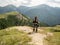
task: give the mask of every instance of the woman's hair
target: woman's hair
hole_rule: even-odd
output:
[[[35,21],[37,21],[37,16],[35,16]]]

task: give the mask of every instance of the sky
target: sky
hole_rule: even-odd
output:
[[[26,6],[30,7],[39,5],[44,4],[46,4],[53,7],[60,7],[60,0],[0,0],[0,6],[4,6],[9,5],[11,4],[16,6],[16,7],[24,5],[25,6]]]

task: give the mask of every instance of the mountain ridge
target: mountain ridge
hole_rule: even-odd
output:
[[[49,25],[55,25],[60,24],[60,20],[59,22],[60,18],[60,14],[59,16],[60,12],[60,8],[56,7],[51,7],[47,5],[43,4],[41,5],[40,5],[32,7],[26,7],[24,6],[16,7],[12,5],[9,5],[4,7],[0,7],[0,13],[4,13],[14,11],[20,12],[26,16],[27,16],[33,19],[36,15],[37,16],[39,20],[40,21],[48,24]]]

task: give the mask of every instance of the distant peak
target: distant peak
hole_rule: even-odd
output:
[[[39,5],[37,6],[44,7],[49,7],[51,6],[44,4]]]
[[[3,6],[6,7],[17,7],[13,5],[5,5],[7,6]]]

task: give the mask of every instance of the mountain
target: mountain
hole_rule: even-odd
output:
[[[19,6],[17,9],[18,12],[25,13],[26,11],[30,9],[30,7],[23,6]]]
[[[19,11],[17,12],[23,13],[27,11],[28,9],[29,11],[29,7],[23,6],[15,7],[17,6],[12,5],[8,5],[4,7],[0,7],[0,14],[3,13],[14,11]]]
[[[37,16],[39,20],[40,21],[48,24],[49,25],[55,25],[60,24],[60,8],[55,7],[51,7],[47,5],[43,4],[44,5],[40,5],[33,7],[29,10],[25,12],[25,15],[30,17],[33,18],[35,16]]]
[[[17,8],[13,5],[8,5],[4,7],[0,7],[0,13],[4,13],[14,11],[16,11]]]
[[[47,5],[43,4],[41,5],[30,7],[22,6],[16,7],[13,5],[8,5],[4,7],[0,7],[0,13],[4,13],[9,12],[16,11],[21,13],[25,15],[23,16],[27,16],[31,18],[32,20],[36,15],[38,17],[39,21],[45,23],[49,25],[55,25],[60,24],[60,8],[56,7],[51,7]]]

